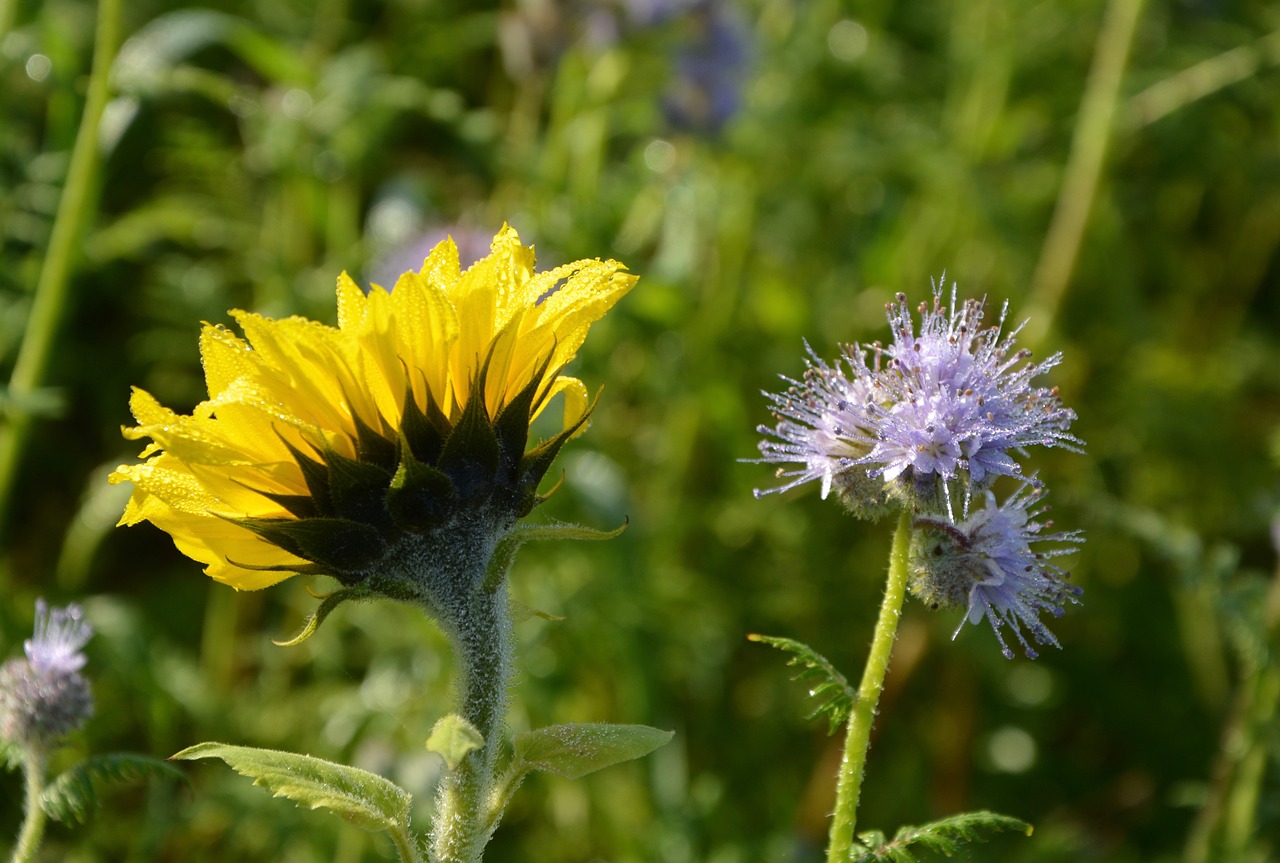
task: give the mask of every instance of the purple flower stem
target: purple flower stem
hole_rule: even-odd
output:
[[[856,699],[849,718],[837,789],[837,798],[830,831],[827,858],[828,863],[846,863],[852,856],[857,810],[872,727],[885,678],[903,607],[908,579],[908,556],[911,532],[911,517],[905,508],[899,518],[891,549],[886,586],[869,653]]]

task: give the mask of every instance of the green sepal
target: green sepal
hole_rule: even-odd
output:
[[[803,643],[789,638],[753,634],[746,636],[749,640],[765,644],[791,654],[787,664],[800,669],[791,679],[805,682],[808,686],[808,692],[816,704],[806,719],[813,719],[825,715],[828,721],[828,733],[832,734],[847,718],[858,698],[856,691],[830,661]]]
[[[497,437],[488,416],[484,395],[485,373],[483,368],[472,386],[470,395],[456,423],[444,445],[437,464],[440,470],[450,477],[462,498],[467,498],[491,485],[497,474],[500,463],[500,449]]]
[[[467,754],[484,746],[484,738],[474,725],[458,714],[450,713],[438,720],[426,742],[426,749],[442,756],[450,770],[456,770]]]
[[[383,434],[371,428],[356,412],[352,411],[352,418],[356,431],[356,447],[358,461],[389,467],[395,463],[396,453],[396,442],[393,435]]]
[[[503,458],[503,467],[509,470],[515,470],[522,459],[527,442],[535,402],[551,360],[551,354],[548,354],[527,385],[501,409],[493,424]]]
[[[890,841],[882,831],[867,831],[859,834],[850,858],[851,863],[878,863],[883,860],[892,863],[910,863],[919,859],[911,847],[915,846],[951,857],[966,843],[986,840],[986,833],[1014,831],[1030,836],[1033,831],[1032,825],[1019,819],[987,811],[978,811],[950,816],[922,826],[905,826],[899,829]]]
[[[329,470],[330,498],[338,516],[363,523],[389,527],[385,501],[387,490],[392,480],[392,473],[380,465],[348,458],[330,449],[324,454]]]
[[[451,479],[443,472],[417,459],[406,445],[401,447],[401,461],[385,495],[385,506],[393,521],[403,529],[423,533],[439,522],[456,504],[457,492]]]
[[[338,589],[321,597],[321,603],[308,617],[301,629],[294,637],[285,641],[273,640],[274,644],[281,647],[292,647],[301,644],[313,635],[331,612],[344,602],[366,598],[371,595],[371,591],[363,585],[358,585],[354,587]]]
[[[520,460],[519,471],[520,485],[535,489],[547,472],[563,445],[588,419],[598,403],[599,392],[596,397],[575,423],[550,439],[544,441],[524,455]],[[545,499],[535,497],[530,508]]]
[[[386,550],[386,542],[373,526],[339,518],[323,518],[303,519],[242,517],[228,519],[252,531],[283,550],[322,566],[340,580],[345,573],[358,572],[382,557]]]
[[[313,458],[292,445],[283,435],[279,435],[281,441],[289,451],[293,459],[300,469],[311,498],[319,506],[326,506],[330,500],[329,491],[329,470],[323,461]],[[326,509],[320,515],[330,515],[334,514]]]
[[[415,399],[412,386],[406,383],[403,413],[400,426],[401,446],[401,460],[406,449],[416,459],[425,463],[434,463],[439,457],[452,426],[440,409],[427,386],[427,411],[420,408]]]
[[[64,823],[84,823],[91,811],[97,807],[100,789],[105,785],[122,784],[152,777],[179,780],[190,784],[186,775],[163,760],[147,756],[127,753],[114,753],[90,756],[63,772],[44,789],[40,801],[41,807],[49,817]]]
[[[409,821],[412,798],[408,792],[382,777],[364,770],[295,753],[207,742],[187,748],[171,756],[171,760],[221,759],[237,772],[253,779],[255,784],[271,790],[274,796],[285,797],[313,809],[328,808],[356,826],[372,832],[383,831],[391,832],[399,847],[408,847],[412,842],[409,831]]]
[[[226,556],[227,563],[242,569],[258,572],[287,572],[305,576],[332,575],[330,568],[320,564],[311,563],[298,565],[286,564],[265,565],[244,563]]]
[[[520,525],[509,531],[498,543],[489,559],[482,588],[491,594],[506,576],[520,547],[527,542],[535,541],[558,540],[600,541],[617,538],[629,525],[629,519],[616,529],[608,532],[578,525],[561,523],[545,525]]]
[[[296,495],[272,493],[250,488],[254,492],[274,502],[295,517],[301,519],[319,517],[330,514],[318,507],[316,499],[309,495]]]

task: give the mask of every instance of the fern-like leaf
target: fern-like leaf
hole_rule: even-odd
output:
[[[50,817],[65,823],[77,822],[83,823],[98,804],[99,791],[105,785],[121,784],[151,777],[188,781],[184,773],[162,760],[140,755],[115,753],[89,757],[62,773],[44,790],[41,806]]]
[[[790,654],[788,665],[801,669],[791,679],[810,684],[809,695],[815,700],[815,707],[806,718],[813,719],[822,716],[827,717],[829,734],[833,734],[847,718],[857,699],[856,692],[843,675],[824,657],[806,645],[794,639],[756,634],[749,634],[748,639],[774,647]]]
[[[951,857],[964,844],[976,841],[985,841],[989,834],[1004,831],[1017,831],[1029,836],[1033,829],[1031,825],[1018,819],[986,811],[978,811],[951,816],[922,826],[905,826],[899,829],[892,840],[887,840],[884,834],[878,831],[869,831],[859,835],[859,845],[851,858],[851,863],[879,863],[886,860],[892,863],[914,863],[918,860],[914,848],[926,849]]]

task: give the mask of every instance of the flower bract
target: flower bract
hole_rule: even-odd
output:
[[[138,424],[123,431],[130,439],[149,439],[142,464],[119,467],[110,479],[135,484],[122,524],[149,521],[169,533],[180,551],[205,565],[206,574],[239,589],[259,589],[298,573],[324,573],[349,586],[439,545],[442,536],[461,531],[489,543],[538,503],[537,486],[563,442],[582,427],[591,409],[584,383],[562,373],[595,322],[637,281],[616,261],[585,260],[535,273],[533,252],[505,225],[487,256],[463,271],[451,239],[436,245],[419,271],[404,273],[390,291],[376,285],[366,294],[344,273],[337,282],[337,327],[298,317],[275,320],[243,311],[231,312],[243,336],[219,325],[205,325],[199,340],[209,396],[188,415],[175,413],[143,390],[135,390],[130,405]],[[529,426],[555,395],[563,395],[564,413],[556,435],[528,448]]]

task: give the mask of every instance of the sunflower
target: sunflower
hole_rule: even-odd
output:
[[[451,238],[435,247],[418,272],[404,272],[390,292],[376,285],[366,294],[344,272],[337,281],[337,328],[299,317],[275,320],[243,311],[231,312],[244,337],[222,326],[205,324],[199,341],[209,397],[185,416],[168,409],[145,391],[135,388],[130,405],[138,426],[122,429],[127,439],[149,439],[140,464],[119,466],[110,482],[132,481],[134,490],[120,524],[149,521],[170,534],[180,552],[205,565],[206,575],[238,589],[261,589],[296,574],[328,574],[347,587],[423,568],[448,569],[450,547],[481,555],[540,501],[537,487],[563,442],[581,430],[592,408],[583,382],[562,373],[591,328],[637,281],[616,261],[584,260],[535,274],[533,248],[522,246],[515,231],[505,225],[493,240],[490,254],[464,271]],[[563,395],[564,413],[558,434],[528,449],[529,426],[555,395]]]

